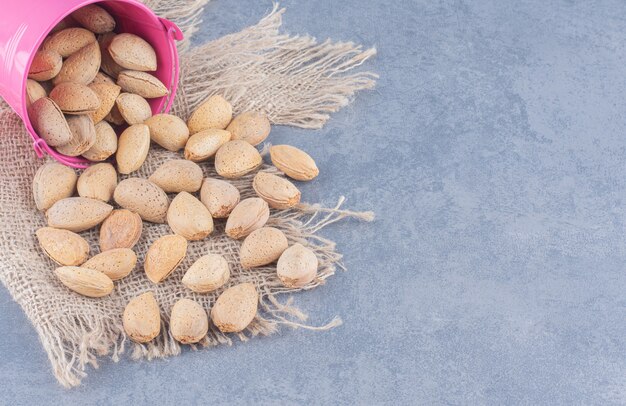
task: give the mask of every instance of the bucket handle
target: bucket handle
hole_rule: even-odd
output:
[[[170,46],[171,59],[174,63],[174,73],[170,87],[171,90],[165,107],[162,112],[169,112],[172,106],[178,86],[180,74],[180,64],[177,46],[176,45],[176,41],[180,41],[184,39],[184,35],[180,29],[176,24],[169,20],[159,17],[159,19],[166,29],[172,40],[168,42]]]

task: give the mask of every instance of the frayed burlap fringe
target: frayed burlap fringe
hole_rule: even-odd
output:
[[[302,289],[286,289],[276,277],[275,265],[245,271],[238,263],[239,242],[224,236],[224,220],[216,220],[216,229],[208,240],[190,243],[186,259],[166,281],[157,286],[146,279],[141,267],[146,250],[155,239],[171,232],[167,225],[145,224],[143,234],[135,249],[139,259],[138,269],[117,283],[114,292],[106,298],[91,299],[69,292],[53,275],[54,264],[39,248],[33,232],[46,224],[43,215],[37,211],[32,200],[31,184],[35,171],[43,163],[36,158],[22,124],[17,116],[5,108],[0,110],[0,161],[0,231],[0,279],[31,320],[50,359],[55,377],[66,387],[76,386],[86,374],[87,366],[97,367],[97,356],[110,355],[116,362],[125,351],[133,357],[150,359],[178,354],[181,348],[167,330],[169,314],[174,303],[183,296],[193,299],[209,311],[218,293],[198,295],[185,288],[180,281],[184,272],[198,257],[210,252],[223,254],[232,267],[230,285],[247,281],[255,284],[260,292],[260,312],[251,325],[241,334],[225,335],[212,326],[207,336],[198,346],[230,345],[234,337],[244,340],[257,335],[271,335],[281,325],[314,329],[328,329],[342,323],[338,317],[319,327],[308,326],[305,314],[294,307],[291,300],[282,301],[280,294],[315,288],[325,282],[341,264],[334,242],[317,235],[323,227],[348,217],[369,221],[373,219],[373,213],[356,213],[342,209],[343,199],[333,208],[304,204],[287,211],[272,211],[268,224],[284,231],[291,243],[299,242],[310,247],[318,257],[320,266],[317,278]],[[278,33],[282,12],[276,8],[257,25],[213,42],[183,55],[182,89],[177,99],[176,112],[183,117],[209,94],[220,93],[234,101],[236,112],[251,108],[265,110],[275,123],[287,123],[305,127],[319,127],[327,120],[328,114],[346,104],[356,91],[374,86],[374,74],[350,74],[346,71],[359,65],[373,53],[348,44],[316,43],[310,38],[291,37]],[[153,291],[161,308],[163,329],[159,337],[147,345],[139,345],[126,339],[121,321],[122,310],[130,299],[146,291]],[[205,1],[184,2],[180,1],[152,0],[149,5],[178,22],[184,31],[192,33],[199,21],[198,17]],[[133,176],[146,177],[164,162],[181,155],[153,147],[143,168]],[[244,198],[254,196],[250,175],[233,182]],[[90,242],[93,254],[99,252],[97,229],[81,233]],[[212,164],[201,164],[205,176],[216,176]],[[265,166],[261,170],[276,172],[274,167]]]

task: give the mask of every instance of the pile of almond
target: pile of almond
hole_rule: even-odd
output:
[[[54,162],[43,164],[33,179],[33,194],[37,208],[45,213],[48,226],[37,230],[36,236],[44,253],[60,266],[54,271],[61,283],[78,294],[95,298],[109,295],[114,289],[114,281],[127,277],[141,263],[147,279],[156,284],[167,279],[187,255],[188,242],[210,238],[216,219],[225,219],[225,232],[231,238],[241,240],[240,261],[242,268],[260,267],[277,262],[277,276],[286,287],[301,287],[313,281],[317,275],[318,261],[313,251],[300,244],[291,245],[282,230],[265,226],[272,209],[282,210],[292,208],[300,202],[301,192],[287,178],[259,171],[252,182],[258,197],[241,200],[239,190],[228,181],[245,175],[260,168],[263,160],[256,146],[267,138],[271,130],[269,120],[263,113],[250,111],[233,117],[231,104],[219,95],[211,96],[192,113],[187,122],[168,114],[153,115],[146,99],[166,96],[169,91],[157,78],[148,73],[157,69],[155,52],[146,41],[132,34],[114,34],[115,20],[102,7],[90,5],[72,14],[62,25],[78,24],[83,27],[55,28],[35,58],[28,83],[29,111],[34,127],[47,143],[66,155],[83,156],[93,161],[104,161],[114,156],[115,164],[103,162],[92,165],[78,176],[74,170]],[[250,283],[229,285],[232,270],[222,255],[211,254],[196,258],[181,280],[189,290],[201,294],[218,291],[218,299],[210,310],[211,321],[222,332],[241,332],[255,319],[259,297],[256,287]],[[161,329],[161,311],[153,292],[134,297],[127,305],[123,315],[123,325],[128,336],[136,342],[145,343],[157,337]],[[171,310],[169,326],[171,335],[181,343],[197,343],[207,334],[209,323],[207,309],[190,299],[180,299]],[[292,179],[307,182],[319,174],[315,161],[306,153],[292,146],[278,145],[270,148],[270,158],[275,167]],[[118,174],[131,174],[141,168],[153,143],[172,152],[184,150],[182,157],[165,162],[147,179],[129,176],[118,182]],[[138,258],[133,248],[141,238],[144,223],[168,223],[172,232],[153,241],[144,258]],[[89,244],[79,233],[99,226],[99,254],[91,256]],[[209,159],[214,163],[216,172],[224,179],[204,178],[202,167]]]

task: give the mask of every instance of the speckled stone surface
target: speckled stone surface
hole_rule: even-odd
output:
[[[311,315],[311,323],[321,324],[340,314],[346,324],[326,333],[284,329],[281,334],[227,347],[209,349],[155,362],[105,361],[76,390],[66,391],[57,385],[35,332],[6,291],[0,288],[0,403],[31,404],[385,404],[626,404],[626,217],[624,211],[626,183],[626,121],[624,97],[626,86],[626,5],[619,1],[430,1],[288,0],[285,27],[289,32],[354,41],[377,46],[380,55],[366,67],[382,74],[376,91],[364,92],[321,131],[274,128],[272,142],[289,142],[312,153],[322,171],[317,181],[303,186],[304,200],[332,204],[339,195],[346,195],[348,208],[376,211],[376,223],[345,222],[328,227],[323,234],[336,240],[350,272],[337,274],[325,287],[298,295],[295,302]],[[213,1],[208,7],[199,43],[254,23],[272,5],[269,1]]]

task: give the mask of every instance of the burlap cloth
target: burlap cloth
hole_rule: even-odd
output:
[[[39,248],[34,232],[45,224],[43,215],[36,210],[32,197],[31,186],[33,175],[42,162],[36,158],[21,121],[4,103],[0,103],[0,127],[2,131],[0,154],[0,279],[33,324],[51,361],[53,373],[61,384],[68,387],[79,385],[89,364],[97,368],[97,357],[109,354],[116,361],[125,350],[134,358],[152,358],[179,354],[180,348],[167,329],[170,310],[177,299],[188,297],[202,304],[208,312],[218,294],[195,295],[180,283],[183,273],[195,259],[210,252],[223,254],[231,265],[231,283],[253,282],[260,292],[260,311],[253,323],[241,334],[224,335],[212,325],[201,345],[206,346],[231,343],[232,338],[246,339],[257,334],[269,335],[281,325],[312,328],[329,328],[340,323],[338,317],[324,326],[314,327],[305,324],[305,315],[292,306],[290,301],[278,300],[279,294],[298,290],[283,288],[276,276],[274,266],[243,270],[238,263],[239,242],[227,238],[223,233],[224,221],[216,221],[216,230],[207,240],[191,243],[184,263],[163,283],[155,285],[145,277],[142,264],[146,250],[156,238],[172,232],[167,225],[144,224],[144,232],[136,248],[139,260],[137,268],[131,275],[117,282],[114,292],[106,298],[90,299],[71,292],[56,279],[52,271],[56,267]],[[348,104],[355,91],[374,87],[376,76],[370,73],[349,73],[376,53],[373,49],[365,50],[351,43],[326,42],[319,44],[309,36],[295,37],[279,33],[283,11],[276,7],[256,25],[191,50],[189,39],[200,23],[199,17],[207,0],[150,0],[146,3],[160,15],[176,22],[184,31],[187,39],[181,45],[181,85],[173,113],[185,119],[201,101],[211,94],[220,94],[233,103],[235,113],[250,109],[266,111],[273,123],[318,129],[325,123],[331,113]],[[336,207],[328,209],[306,204],[289,211],[273,211],[268,224],[284,231],[291,243],[300,242],[314,249],[320,264],[318,278],[302,289],[312,289],[320,285],[341,266],[340,257],[333,242],[317,235],[321,228],[348,216],[369,220],[373,217],[371,213],[357,213],[341,210],[342,199]],[[163,324],[161,335],[148,345],[137,345],[126,338],[121,321],[122,310],[130,299],[146,291],[153,291],[160,305]],[[163,162],[179,155],[154,147],[141,171],[133,176],[147,177]],[[234,182],[244,199],[253,195],[250,175]],[[91,242],[92,253],[97,253],[98,229],[81,234]],[[212,164],[202,164],[206,176],[215,176]]]

